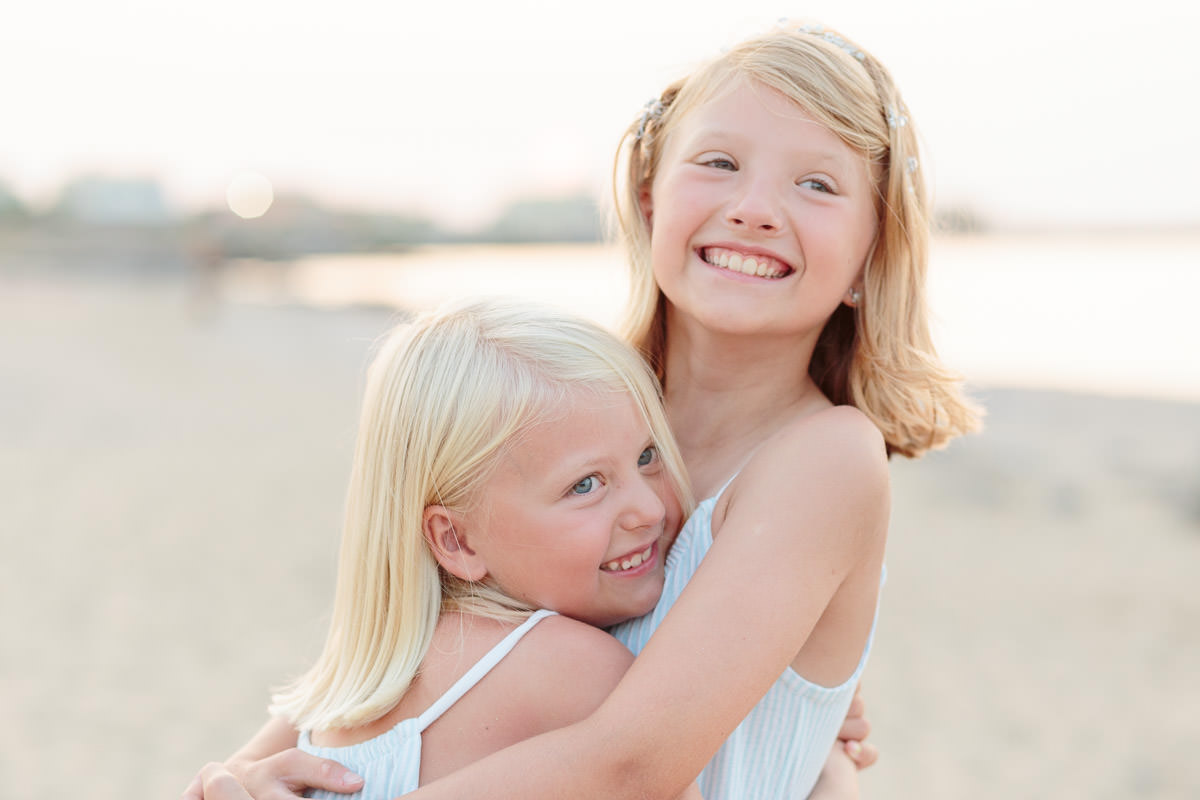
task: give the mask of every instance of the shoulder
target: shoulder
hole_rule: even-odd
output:
[[[801,522],[811,534],[823,529],[840,539],[847,526],[878,531],[890,508],[890,487],[885,440],[879,430],[861,411],[849,406],[836,406],[793,420],[764,442],[735,480],[717,508],[713,525],[736,510],[740,516],[760,516],[794,531]]]
[[[857,483],[887,476],[886,444],[880,431],[864,413],[850,406],[835,406],[790,422],[764,443],[747,467],[751,474],[759,478],[764,471],[775,475],[782,469],[793,474],[798,470],[817,472],[824,476],[823,480],[835,480],[841,477],[855,477]]]
[[[562,726],[586,717],[599,706],[617,684],[633,662],[634,657],[626,647],[605,631],[565,616],[555,615],[541,620],[525,636],[509,658],[516,655],[525,678],[522,682],[529,691],[529,708],[536,708],[546,729]]]

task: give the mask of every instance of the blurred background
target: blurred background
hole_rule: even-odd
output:
[[[625,296],[621,254],[604,240],[612,151],[645,101],[700,60],[786,16],[836,26],[892,68],[928,148],[920,163],[935,187],[937,219],[930,287],[938,348],[988,410],[987,430],[918,461],[893,464],[895,498],[883,621],[865,688],[882,760],[862,777],[867,798],[1200,797],[1200,695],[1191,684],[1200,663],[1200,368],[1194,298],[1200,294],[1200,164],[1196,150],[1199,6],[1158,0],[1112,9],[1069,2],[806,3],[612,0],[602,9],[533,1],[414,5],[351,0],[323,10],[279,2],[180,4],[51,0],[9,12],[0,35],[0,511],[0,622],[9,633],[0,651],[0,797],[175,797],[203,762],[224,757],[261,724],[269,687],[302,668],[321,642],[364,369],[374,340],[408,314],[464,292],[530,295],[611,323]]]

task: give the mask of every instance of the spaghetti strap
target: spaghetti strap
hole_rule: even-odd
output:
[[[542,619],[556,614],[556,612],[543,609],[533,612],[528,619],[508,634],[475,664],[446,692],[417,718],[417,732],[423,731],[480,681],[498,663],[505,657],[528,631]]]

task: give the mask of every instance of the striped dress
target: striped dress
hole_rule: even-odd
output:
[[[815,785],[847,712],[873,640],[874,624],[860,661],[852,676],[839,686],[828,688],[811,683],[788,667],[728,739],[698,777],[699,789],[706,800],[763,800],[806,797]],[[720,493],[699,503],[667,555],[664,591],[655,609],[643,617],[614,626],[609,631],[637,655],[642,650],[688,582],[712,544],[712,514]]]

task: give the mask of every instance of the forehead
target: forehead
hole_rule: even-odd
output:
[[[721,87],[684,109],[676,125],[680,128],[711,125],[722,119],[734,123],[738,117],[730,115],[752,113],[771,117],[782,123],[810,125],[825,130],[829,129],[820,122],[802,105],[777,89],[747,77],[740,76],[723,83]]]
[[[601,455],[609,448],[619,446],[623,439],[644,437],[648,426],[632,396],[628,392],[585,387],[569,390],[551,407],[545,408],[507,444],[500,456],[509,466],[526,473],[545,473],[554,465]]]

